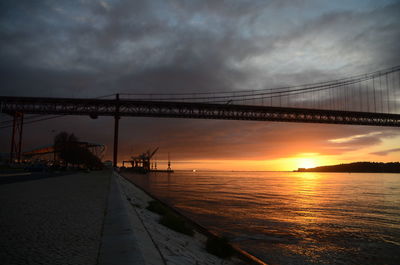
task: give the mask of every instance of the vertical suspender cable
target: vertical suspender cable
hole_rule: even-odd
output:
[[[346,88],[347,92],[346,94],[347,98],[347,111],[350,111],[351,109],[351,97],[350,92],[351,92],[350,90],[351,88],[349,83],[346,87],[347,89]]]
[[[380,72],[379,74],[379,80],[380,94],[381,98],[380,99],[381,106],[381,110],[380,110],[382,114],[384,111],[384,104],[383,97],[383,93],[382,80],[381,82],[382,76]]]
[[[344,92],[345,96],[345,109],[343,110],[348,110],[348,85],[345,85],[344,88],[345,88]]]
[[[359,103],[358,101],[359,105],[359,111],[362,111],[362,98],[361,94],[362,96],[361,91],[361,80],[358,84],[358,90],[359,94],[358,99]]]
[[[393,103],[393,113],[397,113],[397,104],[396,100],[397,102],[396,93],[396,76],[394,71],[392,74],[392,87]]]
[[[333,102],[332,109],[336,109],[337,101],[337,89],[334,87],[333,86],[332,94],[334,98],[333,97]]]
[[[273,103],[272,100],[272,96],[271,92],[272,94],[272,89],[269,89],[270,93],[270,106],[274,105],[271,103]]]
[[[283,92],[282,99],[282,106],[284,107],[288,107],[287,95],[284,93]]]
[[[368,80],[366,80],[366,84],[367,96],[367,111],[369,112],[370,111],[369,100],[369,89]]]
[[[351,88],[351,84],[348,84],[347,88],[348,90],[348,111],[351,111],[352,105],[352,98],[351,91],[352,93]]]
[[[389,95],[388,80],[388,75],[386,72],[385,76],[386,76],[385,80],[386,78],[386,86],[387,102],[387,108],[389,114],[390,112],[390,108],[389,99]]]
[[[347,85],[349,84],[345,85],[345,90],[346,102],[346,106],[345,110],[348,111],[349,109],[349,104],[350,106],[349,101],[349,85]]]
[[[342,110],[346,110],[347,101],[346,92],[346,85],[343,85],[342,90],[343,95],[342,93],[343,100],[342,103]]]
[[[400,93],[400,71],[398,71],[398,85],[397,90],[394,91],[396,91],[396,95]],[[397,99],[395,102],[396,106],[395,104],[396,107],[396,111],[397,109]]]
[[[350,84],[350,93],[351,105],[351,109],[349,110],[353,111],[356,109],[354,108],[355,106],[354,100],[355,98],[353,94],[354,94],[354,88],[353,84]]]
[[[373,96],[374,104],[374,112],[376,112],[376,100],[375,91],[376,93],[375,88],[375,82],[374,84],[375,77],[373,76],[372,82],[373,90],[373,94],[374,98]]]
[[[315,101],[315,91],[310,92],[312,93],[312,107],[310,108],[316,108]]]

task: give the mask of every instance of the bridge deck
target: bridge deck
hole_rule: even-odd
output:
[[[96,99],[54,98],[18,97],[10,97],[0,96],[0,112],[12,114],[16,112],[22,112],[26,114],[61,115],[87,115],[93,117],[101,116],[152,117],[204,119],[270,121],[313,123],[344,124],[400,127],[400,114],[346,111],[301,108],[279,107],[245,105],[180,102],[151,101]]]

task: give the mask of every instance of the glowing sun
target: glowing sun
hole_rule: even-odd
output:
[[[301,168],[311,168],[316,167],[316,163],[314,159],[310,158],[299,158],[298,161],[298,167]]]

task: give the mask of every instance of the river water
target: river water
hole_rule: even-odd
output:
[[[400,174],[362,173],[308,173],[286,172],[178,172],[171,174],[152,173],[148,176],[123,173],[135,183],[209,229],[221,235],[226,236],[235,244],[270,264],[400,264]]]

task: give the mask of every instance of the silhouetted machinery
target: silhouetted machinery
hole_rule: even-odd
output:
[[[149,150],[135,157],[130,157],[133,159],[129,161],[123,161],[123,166],[125,166],[125,163],[130,163],[133,169],[137,171],[144,172],[148,172],[154,168],[155,167],[154,164],[151,163],[151,159],[155,154],[158,150],[159,149],[158,147],[153,151],[152,152]]]
[[[123,167],[125,167],[125,163],[131,164],[130,170],[133,170],[140,173],[157,172],[173,172],[173,171],[170,167],[170,162],[168,158],[168,169],[166,170],[157,170],[157,162],[152,162],[151,160],[154,155],[155,155],[159,148],[158,146],[157,148],[153,150],[154,151],[149,150],[139,155],[134,157],[132,155],[131,159],[133,160],[123,161]]]
[[[173,171],[170,166],[169,153],[168,156],[168,169],[166,170],[157,170],[157,162],[151,162],[152,158],[156,153],[158,151],[159,147],[153,150],[154,151],[149,150],[139,155],[134,157],[132,155],[131,160],[125,161],[123,161],[123,167],[125,167],[125,163],[131,164],[131,168],[128,169],[133,170],[140,173],[157,172],[170,172],[172,173]]]

